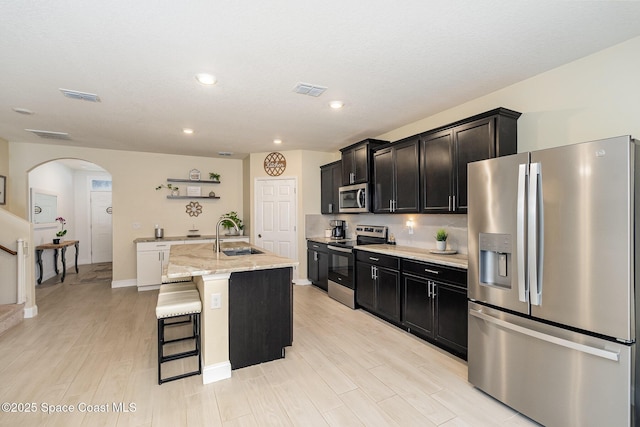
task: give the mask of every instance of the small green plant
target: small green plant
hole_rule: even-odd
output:
[[[446,241],[448,237],[448,234],[445,229],[439,229],[437,232],[435,237],[437,241]]]
[[[160,190],[162,188],[166,188],[173,191],[173,190],[177,190],[180,188],[171,184],[167,184],[167,185],[162,184],[158,186],[157,185],[156,190]]]
[[[233,222],[229,220],[233,220],[241,231],[245,227],[243,226],[242,221],[238,216],[237,212],[233,211],[230,212],[226,213],[221,216],[220,219],[224,219],[223,220],[221,224],[225,229],[230,229],[235,228]]]
[[[211,180],[219,181],[220,179],[220,174],[216,173],[209,172],[209,176]]]

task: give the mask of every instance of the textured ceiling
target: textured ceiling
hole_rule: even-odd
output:
[[[236,158],[251,152],[301,149],[333,151],[354,142],[381,134],[639,35],[640,2],[521,0],[410,0],[242,1],[62,0],[46,1],[4,0],[0,6],[0,137],[12,141],[216,157],[218,151],[233,151]],[[292,92],[298,81],[329,87],[323,95],[316,98]],[[98,103],[64,98],[58,88],[97,93],[102,100]],[[70,141],[44,140],[24,130],[33,129],[70,133]],[[200,72],[211,72],[219,81],[213,88],[199,85],[193,76]],[[328,108],[329,101],[344,100],[345,106],[340,112]],[[17,114],[14,106],[35,111],[33,115]],[[194,135],[183,135],[184,127],[195,129]],[[276,138],[284,140],[279,147],[271,142]]]

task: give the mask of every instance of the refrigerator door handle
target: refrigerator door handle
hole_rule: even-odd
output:
[[[528,249],[527,253],[528,257],[528,262],[529,290],[531,304],[540,306],[542,302],[542,283],[543,247],[543,233],[544,229],[543,218],[542,204],[541,167],[540,163],[531,163],[529,173],[528,204]]]
[[[517,261],[518,273],[517,278],[519,298],[521,302],[529,302],[529,285],[526,272],[527,266],[525,259],[525,247],[526,241],[525,237],[526,213],[525,209],[526,203],[526,189],[528,170],[528,164],[520,164],[518,174],[517,209],[517,233],[516,237],[517,255]]]
[[[517,325],[470,308],[469,314],[474,317],[496,325],[496,326],[537,339],[561,346],[567,348],[596,356],[616,362],[620,362],[620,352],[597,348],[543,333]]]

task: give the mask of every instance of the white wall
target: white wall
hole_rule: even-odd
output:
[[[637,76],[640,69],[640,36],[628,41],[502,89],[490,94],[378,136],[376,138],[393,141],[431,129],[498,107],[504,107],[524,113],[518,121],[518,151],[521,152],[628,134],[640,139],[640,103],[637,98],[640,93],[640,80]]]
[[[296,151],[281,151],[287,162],[286,170],[281,177],[295,177],[298,183],[297,204],[297,256],[296,261],[300,262],[294,273],[294,278],[297,282],[299,278],[306,279],[307,273],[306,251],[305,220],[305,215],[320,212],[320,166],[336,160],[340,158],[340,153],[330,153],[294,150]],[[255,212],[254,201],[253,197],[256,178],[270,177],[264,170],[264,159],[270,153],[265,152],[250,154],[250,175],[251,213]]]
[[[57,195],[57,216],[65,218],[67,233],[64,237],[65,240],[76,240],[75,201],[73,170],[61,164],[56,162],[43,164],[29,174],[29,188],[45,192],[45,194],[51,193]],[[52,243],[52,239],[56,238],[56,233],[61,230],[60,223],[48,224],[49,225],[33,224],[33,247],[43,244]],[[55,275],[52,249],[42,252],[43,282]],[[26,220],[32,220],[28,214]],[[36,279],[39,273],[36,267]],[[34,256],[33,263],[37,262]],[[61,260],[57,263],[61,266]],[[70,253],[74,252],[73,248]]]
[[[215,234],[214,227],[220,215],[230,210],[243,211],[242,191],[243,185],[242,160],[224,159],[96,149],[56,145],[9,142],[12,201],[11,210],[18,216],[28,219],[28,172],[36,166],[49,161],[62,158],[78,158],[97,164],[111,174],[113,185],[113,281],[135,284],[136,272],[136,256],[134,240],[139,237],[153,237],[154,224],[160,224],[165,230],[165,236],[179,235],[183,236],[194,226],[204,234]],[[155,191],[156,186],[167,183],[166,178],[188,178],[188,172],[194,168],[200,170],[204,179],[208,179],[208,172],[220,173],[222,184],[204,187],[208,195],[209,187],[222,199],[211,200],[205,199],[199,200],[204,212],[198,217],[189,217],[186,212],[187,199],[168,200],[166,189]],[[186,186],[179,184],[184,194]]]

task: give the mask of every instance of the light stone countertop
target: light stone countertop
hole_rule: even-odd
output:
[[[171,246],[168,266],[163,272],[162,280],[165,282],[174,279],[215,274],[268,269],[298,266],[298,262],[291,259],[279,256],[245,242],[221,242],[221,250],[233,250],[253,248],[263,252],[262,254],[241,255],[233,256],[214,252],[212,243],[187,244]]]
[[[381,244],[376,244],[372,245],[365,245],[355,246],[355,249],[383,254],[419,261],[429,262],[448,266],[466,269],[468,268],[468,258],[467,254],[462,254],[458,253],[450,255],[432,254],[429,249],[417,248],[408,246]]]

